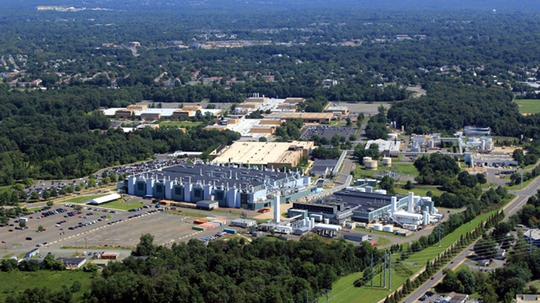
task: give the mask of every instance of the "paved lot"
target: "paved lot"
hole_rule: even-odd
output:
[[[350,111],[354,113],[364,113],[365,115],[369,115],[369,116],[377,114],[379,106],[383,105],[384,107],[388,109],[391,105],[389,103],[383,102],[367,102],[363,101],[361,102],[354,103],[344,102],[337,102],[337,105],[342,106],[346,106],[349,110]]]
[[[61,242],[62,246],[67,247],[120,247],[131,248],[136,246],[141,235],[148,233],[153,235],[155,244],[164,244],[177,241],[188,240],[192,237],[196,236],[199,232],[192,230],[192,220],[184,220],[179,216],[171,215],[160,212],[145,213],[138,217],[129,218],[124,221],[111,225],[107,225],[100,227],[93,231],[84,233],[76,237],[73,237]]]
[[[165,213],[150,205],[136,212],[118,211],[94,207],[84,207],[79,213],[73,207],[65,206],[58,206],[51,209],[51,215],[44,216],[44,211],[28,216],[27,228],[19,230],[16,220],[9,221],[12,226],[0,227],[0,257],[9,256],[23,257],[28,252],[35,248],[39,247],[41,253],[52,252],[56,254],[63,249],[126,249],[131,249],[137,244],[141,235],[147,233],[154,235],[156,244],[166,245],[175,242],[187,241],[192,238],[212,235],[221,231],[217,229],[200,232],[192,230],[193,218]],[[46,230],[40,232],[36,231],[40,225]]]

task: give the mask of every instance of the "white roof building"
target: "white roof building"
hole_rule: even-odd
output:
[[[101,197],[96,198],[87,203],[89,204],[92,205],[99,205],[117,200],[121,198],[121,195],[117,193],[114,193]]]
[[[387,152],[391,155],[395,155],[399,154],[400,149],[401,145],[401,141],[395,140],[390,140],[378,139],[376,140],[371,140],[367,141],[365,148],[368,149],[372,146],[370,145],[376,144],[378,147],[379,152],[384,153],[382,152]]]

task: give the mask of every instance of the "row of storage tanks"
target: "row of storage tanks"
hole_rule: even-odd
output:
[[[380,223],[376,223],[372,225],[371,228],[376,231],[382,231],[392,233],[394,232],[394,227],[392,224],[388,224],[384,225]]]
[[[367,157],[363,157],[362,161],[366,169],[369,169],[374,170],[378,168],[378,161],[373,159],[371,158],[373,157],[365,156]],[[381,164],[384,166],[390,167],[392,164],[392,159],[389,157],[383,157],[381,160]]]

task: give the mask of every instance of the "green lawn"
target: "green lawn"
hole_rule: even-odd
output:
[[[0,302],[4,302],[9,293],[22,291],[28,288],[33,288],[37,287],[41,288],[45,288],[53,290],[60,290],[63,285],[70,287],[74,281],[79,281],[82,286],[81,291],[77,295],[81,296],[83,292],[89,289],[92,276],[92,274],[80,271],[44,271],[41,270],[36,272],[22,272],[18,271],[6,272],[0,272]]]
[[[395,262],[392,271],[392,290],[381,288],[381,274],[376,275],[373,280],[373,287],[367,286],[358,288],[353,286],[353,282],[361,276],[361,273],[356,273],[343,277],[334,283],[332,291],[328,295],[321,298],[320,302],[347,303],[374,303],[382,300],[406,281],[406,279],[421,271],[428,260],[432,260],[439,254],[449,247],[459,239],[461,235],[473,230],[489,217],[494,212],[490,212],[478,216],[470,222],[461,226],[453,232],[442,239],[440,245],[434,245],[419,252],[413,254],[406,260],[402,262]],[[397,254],[392,257],[393,262],[397,260],[398,256]]]
[[[160,121],[159,124],[160,128],[187,128],[185,129],[195,128],[200,126],[204,123],[200,122],[184,121]]]
[[[517,103],[520,113],[525,114],[533,114],[540,113],[540,99],[516,99],[515,102]]]
[[[412,163],[404,162],[394,162],[391,167],[387,167],[381,166],[376,170],[367,170],[360,166],[357,166],[355,173],[355,178],[365,178],[363,177],[373,178],[378,175],[388,172],[393,172],[398,174],[401,176],[417,177],[419,173]]]
[[[128,211],[134,209],[140,208],[144,206],[144,203],[141,201],[125,201],[124,199],[120,199],[118,200],[100,205],[100,207],[112,209],[123,210]]]
[[[379,248],[383,247],[387,247],[391,245],[392,243],[392,242],[389,238],[381,236],[380,236],[375,239],[377,243],[377,247]]]
[[[99,207],[111,209],[128,211],[134,209],[144,206],[144,203],[141,201],[125,201],[123,198],[118,200],[107,203],[99,205]],[[66,201],[65,203],[70,204],[68,203],[77,204],[86,204],[91,200],[105,195],[93,195],[91,196],[83,196],[74,198]]]

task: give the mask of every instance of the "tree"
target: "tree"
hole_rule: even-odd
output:
[[[371,144],[369,148],[370,149],[365,149],[365,145],[360,144],[355,147],[354,154],[354,156],[357,160],[358,162],[363,164],[362,162],[364,157],[370,157],[373,159],[377,159],[380,157],[380,153],[377,144]]]
[[[44,269],[49,270],[53,270],[57,271],[58,270],[64,270],[65,268],[64,264],[60,261],[55,258],[51,253],[48,253],[41,263],[41,268]]]
[[[412,181],[408,180],[405,184],[404,186],[403,184],[403,188],[407,190],[410,190],[414,188],[414,185]]]
[[[132,255],[137,256],[148,256],[152,255],[156,248],[153,244],[153,240],[154,240],[153,236],[149,234],[145,234],[140,237],[140,241],[136,248],[132,253]]]
[[[340,157],[341,153],[340,149],[334,148],[330,148],[320,147],[313,150],[312,153],[313,158],[318,159],[336,159]]]
[[[458,278],[455,272],[451,271],[447,271],[445,276],[442,282],[436,286],[437,291],[440,292],[452,292],[452,291],[461,293],[464,291],[464,287],[460,280]]]
[[[39,225],[37,229],[37,232],[44,232],[45,230],[45,228],[41,225]]]
[[[7,272],[12,271],[17,269],[17,262],[15,259],[11,259],[11,258],[9,259],[4,259],[0,261],[0,271],[5,272]]]
[[[476,280],[474,275],[468,270],[460,270],[457,275],[457,277],[463,287],[463,292],[467,294],[471,294],[475,292],[476,290]]]
[[[388,176],[384,176],[381,180],[379,184],[380,188],[385,190],[390,194],[394,194],[394,183],[395,183],[394,179]]]
[[[429,155],[425,155],[419,158],[414,162],[414,166],[416,167],[419,172],[419,176],[417,178],[417,182],[424,184],[436,184],[440,185],[444,183],[447,179],[453,178],[459,173],[460,169],[455,159],[448,155],[437,153]]]

